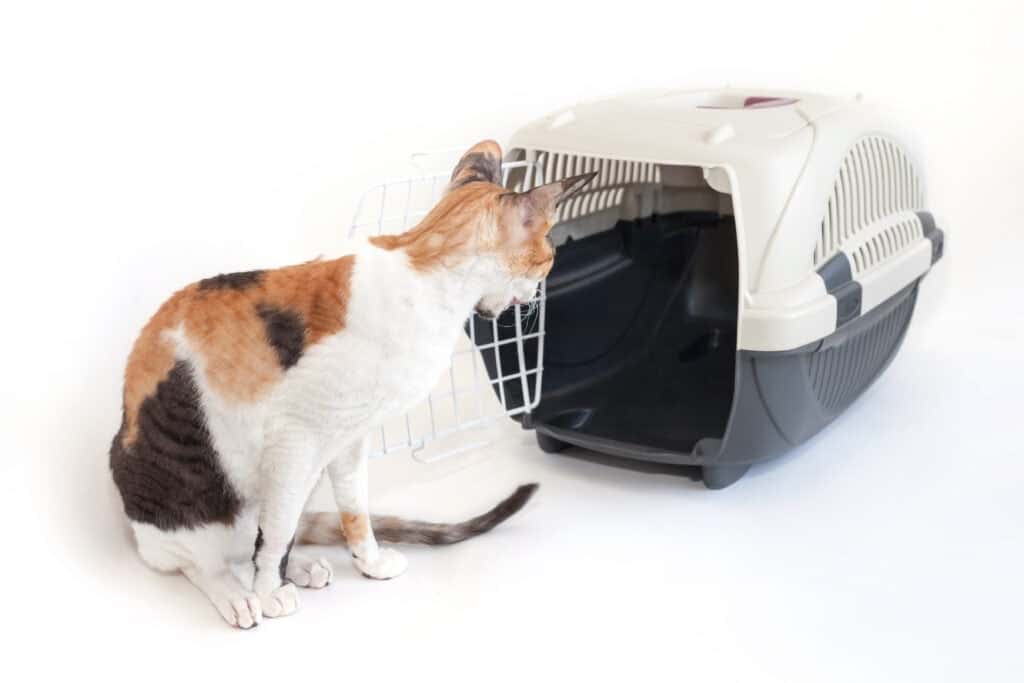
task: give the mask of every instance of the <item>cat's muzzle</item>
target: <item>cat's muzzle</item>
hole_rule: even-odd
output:
[[[496,311],[486,309],[478,305],[474,309],[477,316],[481,318],[489,321],[497,318],[506,311],[514,307],[522,304],[523,302],[520,298],[515,297],[502,308]]]
[[[495,319],[501,314],[478,307],[475,307],[474,311],[477,317],[486,320],[490,321]]]

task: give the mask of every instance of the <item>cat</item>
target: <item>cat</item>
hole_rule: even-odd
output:
[[[369,578],[388,579],[404,572],[407,562],[400,553],[377,542],[454,543],[489,530],[523,508],[538,486],[524,485],[490,511],[461,524],[435,524],[368,515],[367,464],[370,432],[385,420],[424,400],[446,367],[466,319],[474,311],[488,318],[531,298],[553,265],[554,249],[548,236],[557,204],[586,185],[596,174],[579,175],[516,194],[501,185],[501,147],[489,139],[470,148],[456,165],[445,194],[418,225],[401,234],[377,236],[355,242],[341,257],[276,269],[217,275],[185,287],[164,303],[144,327],[129,356],[125,373],[122,423],[110,449],[110,467],[143,562],[158,570],[183,573],[212,603],[229,625],[245,628],[296,612],[299,604],[296,586],[320,588],[333,578],[329,562],[292,549],[293,544],[345,543],[358,570]],[[305,504],[324,472],[330,481],[339,513],[304,513]]]

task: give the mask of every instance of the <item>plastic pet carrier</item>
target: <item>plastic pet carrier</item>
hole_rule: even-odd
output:
[[[708,488],[723,488],[740,478],[754,462],[775,457],[810,438],[843,412],[878,377],[898,351],[911,319],[920,281],[943,252],[943,234],[925,208],[921,166],[907,136],[862,101],[799,93],[676,90],[642,92],[575,106],[522,127],[506,147],[505,184],[516,191],[593,170],[599,174],[585,190],[562,205],[551,236],[557,247],[555,265],[536,301],[509,311],[496,321],[469,319],[466,347],[457,351],[450,374],[428,404],[429,424],[415,431],[406,415],[397,440],[416,449],[428,441],[496,417],[510,416],[536,431],[540,448],[553,453],[571,445],[623,458],[698,466]],[[381,195],[404,196],[404,213],[387,215],[385,196],[370,220],[357,218],[357,227],[385,230],[405,228],[444,186],[443,178],[426,175],[376,187]],[[482,387],[496,397],[490,415],[459,414],[459,397]],[[450,400],[455,410],[446,427],[437,427],[436,403]],[[419,210],[413,196],[429,184]],[[382,450],[387,451],[387,429],[381,429]],[[487,401],[462,401],[478,410]],[[473,367],[459,369],[460,357]]]

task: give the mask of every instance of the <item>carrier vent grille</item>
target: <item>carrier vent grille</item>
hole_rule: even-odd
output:
[[[525,173],[513,180],[512,189],[522,192],[545,182],[552,182],[576,175],[595,171],[599,174],[585,190],[561,205],[558,210],[556,221],[570,220],[620,206],[628,188],[640,184],[661,185],[660,169],[657,164],[633,161],[624,161],[543,151],[532,152],[537,168],[543,169],[541,179],[541,172]],[[527,153],[528,160],[532,153]]]
[[[923,190],[921,181],[907,154],[894,142],[881,136],[868,136],[859,140],[844,158],[827,205],[814,253],[814,266],[818,267],[830,258],[863,229],[882,218],[898,212],[920,210],[923,206]]]
[[[883,263],[923,237],[923,230],[919,219],[915,216],[894,223],[876,234],[862,244],[852,252],[852,257],[855,274],[859,274]]]
[[[870,326],[842,344],[811,355],[808,364],[808,375],[819,403],[827,413],[835,415],[852,402],[880,373],[895,354],[911,318],[916,298],[916,290],[907,295],[900,303]]]

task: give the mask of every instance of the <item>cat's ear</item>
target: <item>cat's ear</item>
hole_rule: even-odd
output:
[[[496,184],[502,184],[502,152],[498,143],[492,140],[485,140],[471,147],[462,157],[456,166],[452,174],[449,189],[454,189],[470,183],[479,181]]]
[[[524,222],[529,226],[550,225],[548,219],[559,205],[579,192],[597,176],[597,172],[590,172],[536,187],[526,192],[515,195],[515,199],[524,212]]]

